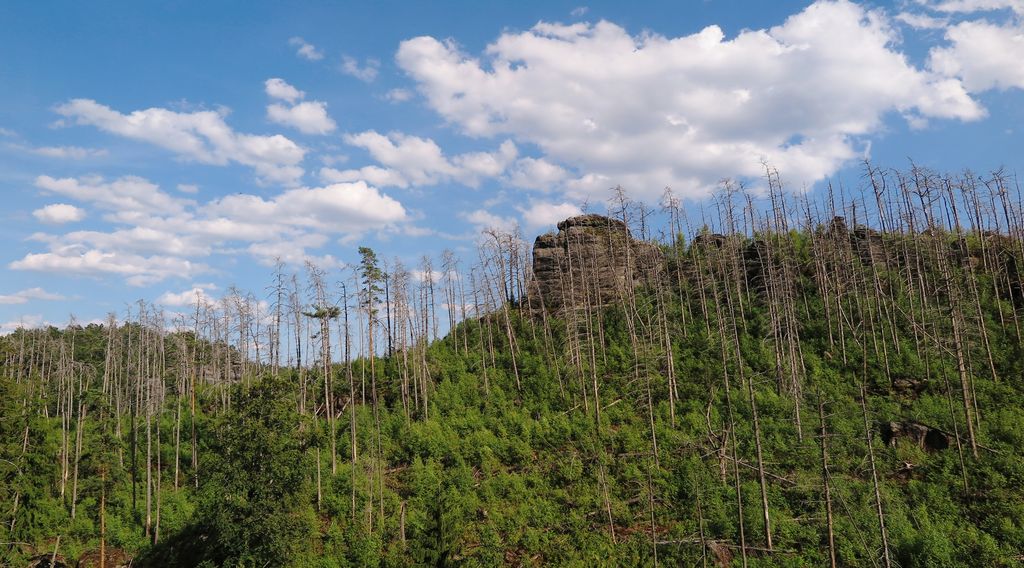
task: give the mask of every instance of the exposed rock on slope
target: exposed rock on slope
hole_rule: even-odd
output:
[[[914,443],[923,449],[933,451],[947,449],[951,443],[951,436],[943,431],[915,421],[904,421],[900,422],[891,421],[880,424],[879,428],[883,442],[895,446],[897,439],[905,439]]]
[[[627,226],[618,220],[595,214],[586,214],[567,219],[557,224],[558,232],[538,236],[533,247],[533,281],[530,287],[530,305],[538,309],[542,305],[552,312],[567,308],[582,308],[606,305],[620,299],[628,286],[634,286],[656,270],[660,263],[660,251],[656,245],[633,239]]]

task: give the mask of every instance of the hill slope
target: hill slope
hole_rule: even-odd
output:
[[[776,215],[743,230],[723,216],[724,235],[701,230],[691,244],[669,237],[656,252],[649,244],[620,238],[611,265],[562,239],[560,261],[547,264],[544,283],[530,277],[518,240],[493,235],[489,256],[471,272],[413,281],[398,267],[384,271],[367,250],[356,281],[333,301],[315,272],[310,302],[282,285],[270,314],[203,305],[175,331],[163,330],[163,317],[143,306],[130,323],[18,332],[2,338],[0,449],[6,554],[12,563],[57,549],[67,559],[116,549],[136,556],[135,565],[620,565],[824,565],[865,566],[1007,566],[1019,564],[1024,544],[1024,396],[1024,350],[1020,336],[1022,247],[1016,228],[999,234],[936,224],[939,202],[882,219],[878,232],[838,217],[792,230]],[[436,341],[439,306],[456,325]],[[622,277],[603,280],[591,272],[622,268]],[[557,289],[560,301],[549,305],[537,291]],[[670,211],[670,235],[682,234],[680,217]]]

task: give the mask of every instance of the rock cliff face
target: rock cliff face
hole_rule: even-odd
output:
[[[596,214],[589,214],[569,218],[557,224],[558,232],[538,236],[533,247],[533,281],[530,287],[530,304],[537,309],[542,305],[550,311],[558,311],[567,308],[595,307],[609,304],[621,298],[627,286],[634,286],[655,271],[660,262],[660,252],[656,245],[633,239],[626,225],[620,221]]]

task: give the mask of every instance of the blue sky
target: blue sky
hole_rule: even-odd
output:
[[[0,332],[17,325],[95,320],[139,298],[159,302],[174,311],[200,294],[214,298],[232,286],[259,292],[267,285],[276,256],[298,270],[307,258],[333,271],[354,260],[359,244],[414,267],[424,253],[436,257],[446,247],[472,259],[476,235],[487,226],[520,227],[527,240],[581,209],[601,211],[611,186],[623,185],[633,197],[656,205],[666,185],[696,208],[723,177],[757,181],[763,159],[779,169],[789,189],[814,191],[829,179],[856,185],[863,157],[885,166],[905,167],[909,159],[940,170],[1020,168],[1024,120],[1024,0],[909,0],[893,3],[705,1],[645,3],[511,2],[275,2],[61,3],[10,2],[0,5],[0,186],[5,202],[0,221]]]

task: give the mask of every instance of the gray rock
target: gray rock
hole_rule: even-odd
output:
[[[588,214],[569,218],[557,224],[558,232],[538,236],[533,247],[533,280],[530,287],[530,305],[537,309],[542,305],[553,312],[568,308],[596,307],[610,304],[622,298],[627,285],[634,285],[644,280],[661,263],[660,251],[656,245],[633,239],[626,225],[620,221],[596,214]]]

